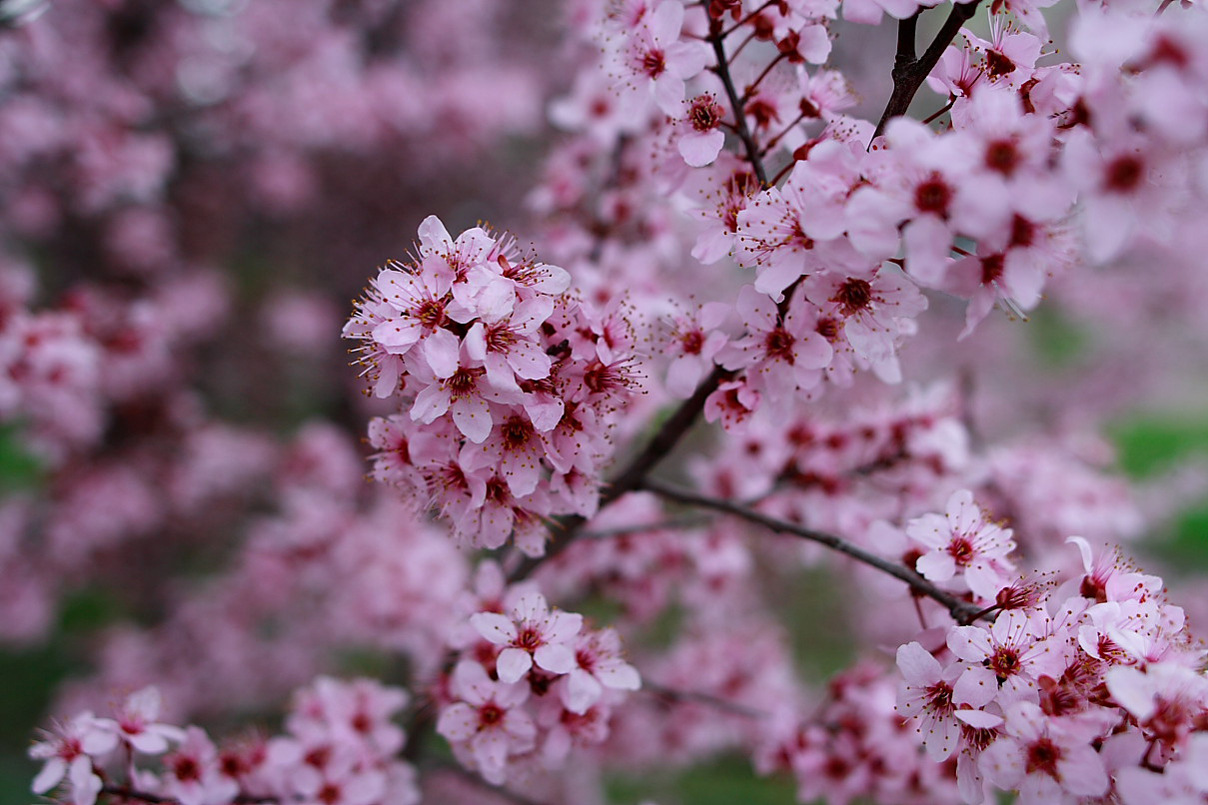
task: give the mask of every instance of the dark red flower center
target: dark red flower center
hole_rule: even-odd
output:
[[[940,215],[946,215],[952,197],[952,193],[949,187],[937,173],[933,173],[928,179],[917,186],[915,194],[915,204],[919,211],[934,213]]]
[[[1112,161],[1106,168],[1105,185],[1107,189],[1121,193],[1129,193],[1136,189],[1140,183],[1144,172],[1143,162],[1135,156],[1121,156]]]
[[[832,300],[840,305],[844,314],[849,316],[869,306],[872,300],[872,291],[871,284],[865,280],[857,278],[850,278],[840,286]]]

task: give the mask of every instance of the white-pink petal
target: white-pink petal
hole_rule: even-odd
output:
[[[931,551],[919,558],[916,562],[916,569],[923,577],[931,581],[938,582],[948,581],[955,575],[956,567],[954,558],[946,551],[941,549]]]
[[[549,643],[536,649],[532,657],[538,666],[547,671],[557,674],[569,673],[576,665],[574,652],[567,646],[561,643]]]
[[[496,645],[507,645],[517,638],[517,630],[513,621],[501,614],[492,612],[479,612],[470,616],[470,623],[483,638]]]
[[[914,687],[923,687],[935,684],[941,677],[942,667],[935,657],[917,642],[912,642],[899,647],[896,653],[896,662],[906,683]]]
[[[533,658],[528,652],[519,648],[509,647],[502,650],[496,660],[496,671],[500,681],[507,683],[513,683],[518,681],[533,667]]]

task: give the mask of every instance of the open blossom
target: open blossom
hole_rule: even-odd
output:
[[[990,522],[986,514],[976,503],[968,490],[961,490],[950,496],[945,515],[926,514],[909,522],[906,531],[908,536],[923,545],[926,551],[916,562],[917,571],[930,581],[947,582],[960,573],[972,592],[984,599],[993,599],[1014,567],[1008,556],[1015,547],[1011,531]]]
[[[821,370],[831,362],[834,355],[829,343],[810,326],[810,320],[803,310],[811,304],[800,291],[795,293],[783,315],[772,300],[751,286],[745,286],[740,292],[736,309],[747,331],[743,338],[731,342],[718,354],[718,362],[729,369],[745,369],[754,386],[766,393],[771,400],[781,403],[787,402],[796,390],[813,388],[821,379]]]
[[[705,304],[695,315],[682,315],[675,318],[667,352],[672,358],[667,377],[667,388],[675,397],[688,398],[712,367],[714,358],[730,339],[720,327],[729,314],[729,306],[719,303]]]
[[[217,749],[203,730],[192,726],[185,729],[185,737],[177,749],[163,760],[166,768],[166,790],[183,805],[223,805],[232,801],[239,792],[239,783],[222,772]]]
[[[712,94],[704,94],[693,99],[686,106],[677,143],[677,148],[687,164],[692,167],[702,167],[712,163],[721,151],[725,138],[720,126],[723,121],[724,111],[721,105]]]
[[[850,191],[861,181],[857,157],[849,147],[834,140],[825,140],[810,149],[807,159],[797,162],[783,186],[769,188],[750,200],[737,217],[737,259],[741,265],[757,268],[756,290],[777,297],[798,278],[820,272],[839,272],[864,266],[868,263],[847,238],[840,237],[846,228],[844,206]]]
[[[502,785],[507,775],[507,761],[510,756],[529,751],[534,745],[536,729],[531,717],[520,707],[529,696],[528,685],[491,680],[481,665],[471,661],[462,661],[453,671],[451,691],[456,700],[441,712],[437,722],[437,732],[449,740],[489,782]]]
[[[165,753],[171,743],[183,740],[184,734],[180,727],[156,722],[162,703],[161,695],[156,687],[146,687],[129,695],[118,710],[114,718],[104,720],[105,725],[112,730],[120,740],[139,752],[152,755]]]
[[[947,644],[952,653],[969,664],[955,684],[954,689],[966,701],[978,698],[972,691],[978,688],[986,688],[993,691],[1002,706],[1017,700],[1037,700],[1038,682],[1042,676],[1059,677],[1063,657],[1060,644],[1054,640],[1048,640],[1043,616],[1035,612],[1020,610],[1003,611],[989,628],[982,626],[957,626],[948,633]]]
[[[534,665],[555,674],[565,674],[575,668],[574,639],[582,627],[582,615],[555,610],[551,612],[541,593],[531,593],[522,597],[511,610],[508,616],[490,612],[476,613],[470,620],[481,635],[491,642],[503,647],[496,661],[498,676],[503,682],[515,682],[525,675]]]
[[[890,268],[882,268],[873,272],[852,272],[851,276],[835,273],[815,274],[807,278],[803,284],[804,294],[818,309],[819,318],[841,323],[845,340],[858,357],[871,364],[879,377],[886,382],[897,382],[901,377],[895,353],[902,338],[915,332],[915,317],[927,308],[927,300],[909,279]]]
[[[668,115],[675,115],[684,97],[686,80],[694,77],[705,68],[709,51],[703,41],[680,39],[684,15],[684,7],[680,0],[662,0],[633,30],[627,32],[630,38],[625,47],[624,64],[632,76],[631,81],[647,83],[659,108]]]
[[[938,761],[946,760],[957,748],[963,724],[958,717],[958,711],[979,708],[992,701],[996,692],[995,688],[984,686],[963,688],[961,698],[956,695],[954,687],[963,670],[960,665],[951,665],[945,670],[933,655],[915,641],[900,647],[897,652],[897,664],[905,680],[898,697],[898,711],[904,716],[917,718],[916,728],[930,756]]]
[[[1114,699],[1136,719],[1148,737],[1163,744],[1166,751],[1171,752],[1185,745],[1197,722],[1208,713],[1208,680],[1201,672],[1174,662],[1159,662],[1148,665],[1144,670],[1134,667],[1113,667],[1105,675],[1107,688]]]
[[[105,723],[88,712],[83,712],[61,724],[43,740],[30,747],[29,755],[32,759],[44,761],[44,765],[33,781],[32,788],[34,793],[45,794],[66,781],[70,785],[72,805],[93,805],[102,786],[101,779],[94,771],[94,763],[102,759],[118,746],[118,737]]]
[[[582,714],[598,702],[606,689],[631,691],[639,689],[641,682],[637,670],[623,660],[620,638],[614,629],[605,629],[600,631],[580,634],[574,648],[575,666],[569,671],[563,693],[563,704],[573,713]]]
[[[1074,803],[1089,797],[1100,797],[1107,792],[1109,781],[1101,758],[1089,742],[1105,730],[1103,721],[1073,717],[1057,718],[1046,716],[1037,705],[1029,702],[1019,702],[1007,709],[1005,734],[984,751],[979,764],[989,781],[1005,790],[1018,789],[1020,805],[1040,805]]]

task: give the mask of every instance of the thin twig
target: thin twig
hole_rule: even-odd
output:
[[[729,69],[729,60],[725,52],[724,41],[719,28],[714,20],[714,29],[708,38],[718,62],[714,69],[722,83],[735,117],[735,129],[744,146],[751,166],[763,187],[768,187],[768,178],[761,159],[759,145],[750,133],[746,125],[744,107],[736,90]]]
[[[777,0],[768,0],[753,11],[727,29],[726,29],[719,34],[720,38],[725,38],[736,31],[755,18],[770,6],[777,2]]]
[[[948,102],[938,110],[926,118],[922,122],[925,124],[929,124],[937,119],[945,113],[952,109],[956,99],[953,95]]]
[[[583,539],[608,539],[658,531],[669,531],[696,528],[710,524],[712,518],[705,516],[673,518],[651,523],[639,524],[603,529],[583,531],[578,536]]]
[[[937,587],[910,568],[889,561],[835,535],[774,518],[736,503],[699,494],[693,491],[681,489],[647,478],[641,487],[664,498],[687,505],[723,512],[762,526],[774,532],[796,536],[825,546],[902,580],[917,594],[931,598],[947,608],[957,622],[963,625],[971,624],[981,612],[981,607]]]
[[[691,701],[698,702],[745,716],[755,718],[768,718],[771,714],[766,711],[750,707],[709,694],[700,692],[678,690],[653,683],[647,680],[643,680],[642,691],[656,696],[670,702]]]

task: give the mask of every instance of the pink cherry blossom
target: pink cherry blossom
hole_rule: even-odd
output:
[[[105,722],[84,711],[62,724],[43,741],[33,744],[28,751],[31,759],[46,761],[33,782],[32,789],[35,794],[45,794],[66,781],[70,785],[72,805],[93,805],[102,786],[102,781],[94,771],[96,764],[118,746],[118,737]]]
[[[599,631],[579,634],[574,650],[575,666],[568,672],[562,696],[566,708],[575,714],[584,714],[599,701],[605,689],[630,691],[639,689],[641,682],[637,670],[622,659],[620,638],[612,628]]]
[[[667,114],[673,115],[684,98],[686,80],[692,78],[705,68],[708,50],[703,42],[682,40],[680,36],[684,17],[684,6],[677,0],[662,0],[633,30],[628,32],[629,40],[626,44],[624,60],[627,69],[631,71],[635,79],[647,82],[658,107]]]
[[[168,772],[167,779],[167,791],[184,805],[220,805],[233,801],[239,790],[239,783],[221,772],[217,750],[204,731],[196,727],[190,727],[185,730],[185,738],[172,753],[163,759]]]
[[[470,621],[482,636],[493,643],[504,647],[497,658],[496,667],[500,680],[507,683],[515,682],[525,676],[534,665],[555,674],[565,674],[575,668],[574,640],[582,628],[582,615],[555,610],[551,612],[543,595],[532,593],[520,598],[507,616],[490,612],[476,613]]]
[[[1081,798],[1103,796],[1110,786],[1102,762],[1090,743],[1102,729],[1102,725],[1071,718],[1047,718],[1035,704],[1021,701],[1007,710],[1005,734],[983,752],[979,764],[989,780],[1000,787],[1018,789],[1021,803],[1075,803]]]
[[[907,535],[923,545],[926,551],[917,561],[916,568],[924,577],[933,581],[946,582],[960,573],[971,590],[982,599],[993,599],[1015,567],[1008,557],[1015,545],[1011,538],[1012,531],[991,523],[985,513],[975,502],[972,493],[961,489],[949,498],[945,515],[928,514],[910,521],[906,530]]]
[[[458,746],[463,747],[468,759],[487,781],[502,785],[507,775],[508,756],[524,753],[533,748],[536,729],[531,717],[518,707],[528,698],[528,686],[491,680],[481,665],[467,661],[459,664],[453,671],[452,691],[458,699],[442,711],[437,722],[437,732]]]
[[[181,729],[173,725],[157,723],[155,719],[159,716],[162,700],[159,690],[155,687],[149,686],[131,694],[126,698],[113,719],[104,721],[105,725],[115,733],[121,741],[140,753],[155,755],[165,753],[171,744],[182,741],[185,736]]]
[[[955,699],[953,686],[963,670],[957,664],[944,669],[933,655],[915,641],[899,647],[897,654],[897,663],[905,682],[898,697],[898,710],[906,717],[918,718],[917,729],[930,756],[938,761],[946,759],[956,750],[963,722],[957,716],[963,705],[978,709],[991,701],[996,690],[985,688],[964,690],[965,695],[973,695],[973,699]]]

